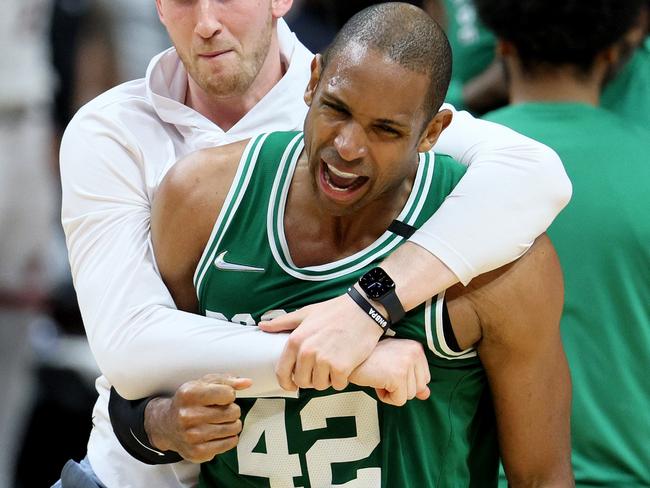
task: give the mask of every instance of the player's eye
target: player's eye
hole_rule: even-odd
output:
[[[390,126],[382,124],[377,126],[377,129],[382,132],[388,135],[395,136],[399,136],[400,132]]]
[[[346,115],[350,113],[343,107],[335,103],[324,100],[323,102],[322,100],[322,105],[328,109],[334,112],[342,115]]]

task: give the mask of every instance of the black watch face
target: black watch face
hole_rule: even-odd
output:
[[[383,269],[379,268],[373,268],[362,276],[359,281],[359,284],[368,297],[374,300],[378,300],[395,288],[395,284],[393,281]]]

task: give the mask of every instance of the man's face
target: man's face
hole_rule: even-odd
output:
[[[159,14],[179,55],[189,74],[196,84],[206,93],[220,98],[241,95],[249,88],[259,72],[268,54],[271,41],[273,25],[273,8],[271,0],[156,0]]]
[[[304,99],[310,107],[305,123],[305,143],[312,182],[322,208],[332,215],[348,215],[369,204],[392,194],[408,178],[414,174],[417,164],[418,150],[428,150],[423,141],[426,134],[427,121],[423,105],[426,91],[430,88],[428,75],[409,70],[374,51],[355,46],[348,48],[331,60],[318,78],[319,69],[315,63],[312,78]]]

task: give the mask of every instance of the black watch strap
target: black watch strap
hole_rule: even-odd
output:
[[[391,322],[385,317],[364,297],[353,287],[350,287],[347,291],[347,293],[372,320],[381,328],[384,335],[391,325]]]
[[[405,315],[405,311],[397,295],[394,289],[379,299],[377,300],[385,307],[389,317],[392,324],[395,324],[401,320]]]
[[[144,414],[146,406],[154,397],[149,397],[134,401],[123,399],[112,386],[110,393],[109,404],[109,417],[115,434],[122,447],[134,458],[144,463],[152,465],[176,463],[182,460],[181,456],[173,451],[159,451],[150,444],[144,425]]]

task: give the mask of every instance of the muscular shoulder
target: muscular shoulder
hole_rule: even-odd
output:
[[[183,208],[206,200],[222,204],[236,173],[240,158],[248,141],[241,141],[236,143],[196,151],[181,159],[171,168],[162,181],[154,201],[162,198],[171,199],[177,208]]]
[[[203,150],[191,154],[177,162],[164,178],[153,201],[151,217],[151,235],[157,263],[163,278],[174,297],[179,308],[190,309],[182,305],[188,302],[184,297],[191,297],[191,277],[197,265],[236,173],[239,161],[247,141]]]

